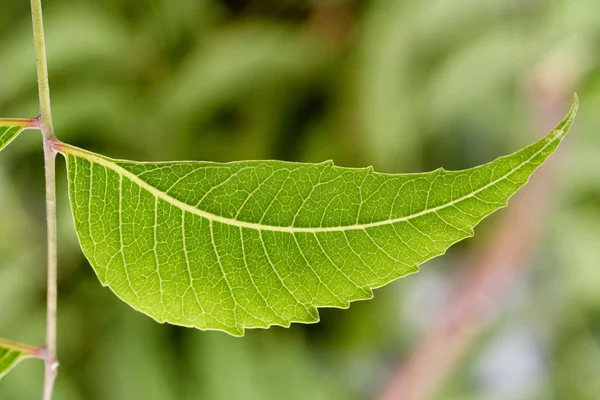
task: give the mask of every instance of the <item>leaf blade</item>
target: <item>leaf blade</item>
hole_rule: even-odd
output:
[[[24,130],[32,128],[32,124],[31,120],[0,120],[0,151],[2,150],[9,144]]]
[[[0,381],[5,376],[23,360],[34,356],[35,349],[10,341],[0,339]]]
[[[436,170],[428,173],[401,175],[379,174],[370,169],[352,169],[337,167],[330,162],[319,164],[304,164],[273,161],[252,161],[228,163],[188,162],[142,163],[112,159],[67,145],[58,147],[67,159],[71,203],[80,244],[102,283],[133,307],[162,322],[222,331],[241,336],[246,328],[319,321],[317,307],[347,307],[353,301],[371,298],[373,289],[418,270],[418,265],[445,252],[451,244],[473,235],[473,228],[481,219],[502,207],[557,147],[573,122],[578,103],[576,98],[573,107],[563,122],[543,139],[513,154],[465,171]]]

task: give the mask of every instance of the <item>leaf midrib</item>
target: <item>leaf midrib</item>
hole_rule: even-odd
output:
[[[497,179],[466,195],[441,205],[406,216],[363,224],[348,225],[333,227],[287,227],[242,221],[217,215],[191,206],[173,197],[149,184],[131,172],[112,162],[108,159],[68,144],[60,143],[56,148],[62,153],[80,157],[101,165],[129,179],[155,196],[181,209],[212,221],[222,223],[227,225],[263,231],[270,231],[288,233],[314,233],[335,232],[355,230],[364,230],[370,228],[404,222],[429,214],[437,212],[471,198],[506,179],[544,151],[549,146],[557,140],[561,140],[564,135],[564,130],[560,129],[552,132],[553,137],[539,150],[526,160]]]

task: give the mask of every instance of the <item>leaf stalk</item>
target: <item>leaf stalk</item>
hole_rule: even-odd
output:
[[[27,357],[31,357],[35,358],[44,359],[45,357],[45,349],[31,346],[16,342],[0,338],[0,347],[5,348],[11,349],[23,353]]]
[[[0,118],[0,125],[18,126],[29,129],[40,128],[40,118],[38,117],[36,118],[11,119],[4,118]]]

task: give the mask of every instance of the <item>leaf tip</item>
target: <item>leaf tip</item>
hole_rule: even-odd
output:
[[[562,140],[566,135],[570,129],[575,119],[579,106],[579,98],[577,94],[578,93],[574,93],[573,98],[573,102],[571,107],[567,115],[557,126],[553,131],[556,137]]]

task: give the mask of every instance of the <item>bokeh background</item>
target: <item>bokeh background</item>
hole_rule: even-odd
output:
[[[60,263],[59,344],[61,363],[56,400],[274,399],[381,399],[386,398],[481,399],[600,399],[600,106],[600,1],[591,0],[49,0],[44,1],[55,128],[60,139],[113,157],[140,160],[207,160],[276,159],[317,162],[332,158],[339,166],[374,166],[378,171],[403,172],[471,167],[522,148],[556,124],[567,111],[573,91],[580,93],[581,110],[574,130],[550,165],[538,173],[522,198],[478,227],[476,236],[452,248],[447,255],[424,264],[421,272],[376,291],[375,300],[353,304],[349,310],[322,309],[320,324],[248,332],[245,338],[159,325],[120,302],[109,290],[101,287],[78,247],[69,210],[63,159],[58,162]],[[27,131],[0,155],[0,336],[35,344],[43,344],[45,303],[45,225],[41,137]],[[2,0],[0,7],[0,116],[29,117],[37,115],[37,95],[29,4],[27,0]],[[26,361],[0,383],[1,400],[40,399],[43,368],[39,361]],[[398,397],[406,376],[414,385],[426,387],[426,395]]]

